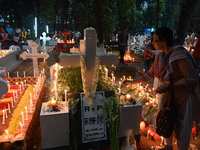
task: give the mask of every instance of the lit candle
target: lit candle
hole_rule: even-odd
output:
[[[56,106],[57,105],[57,101],[55,100],[51,100],[51,106]]]
[[[29,109],[30,113],[32,113],[32,99],[30,100]]]
[[[45,69],[43,69],[43,74],[45,77]]]
[[[25,120],[28,120],[28,113],[26,105],[25,108]]]
[[[23,127],[23,126],[21,122],[19,123],[20,125],[20,131],[22,135]]]
[[[24,72],[24,79],[26,77],[25,72],[26,71],[22,71]]]
[[[5,132],[6,134],[6,138],[10,138],[8,130],[6,128]]]
[[[123,78],[124,81],[126,79],[124,75]]]
[[[2,124],[5,124],[5,110],[3,109],[2,111],[3,115],[2,120]]]
[[[19,78],[19,74],[17,70],[17,78]]]
[[[8,112],[10,113],[11,112],[10,109],[10,104],[8,102]],[[12,102],[12,97],[11,100]]]
[[[24,90],[24,83],[22,81],[21,84],[22,90]]]
[[[25,113],[21,112],[22,118],[22,123],[24,126],[24,114]]]
[[[149,138],[150,130],[148,130],[147,134],[147,138]]]
[[[131,99],[131,95],[130,94],[126,94],[125,98],[126,100],[130,100]]]
[[[8,118],[7,109],[5,109],[5,117]]]
[[[160,145],[162,146],[163,145],[164,137],[161,136],[161,141]]]
[[[24,80],[24,85],[26,88],[26,80]]]
[[[8,73],[8,78],[10,78],[9,71]]]
[[[109,77],[108,76],[108,70],[105,66],[105,78]]]

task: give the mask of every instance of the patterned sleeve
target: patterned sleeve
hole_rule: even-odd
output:
[[[179,80],[182,80],[183,85],[184,85],[188,87],[195,87],[197,84],[199,80],[199,76],[197,71],[191,60],[188,58],[184,58],[186,59],[180,59],[176,61],[176,63],[179,69],[181,74],[182,74],[183,78]]]

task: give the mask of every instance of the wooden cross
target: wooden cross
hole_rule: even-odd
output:
[[[52,38],[48,37],[46,37],[46,33],[44,32],[42,33],[43,37],[40,36],[40,40],[42,40],[42,47],[45,47],[46,49],[46,41],[48,41]]]
[[[94,74],[95,63],[96,51],[96,47],[97,39],[96,30],[92,28],[88,28],[84,30],[85,47],[86,61],[86,84],[88,91],[92,91],[91,90]],[[65,66],[80,66],[80,55],[74,56],[76,55],[68,56],[62,56],[61,54],[60,59],[60,65]],[[106,55],[104,56],[100,56],[100,60],[101,60],[100,64],[103,65],[110,65],[114,64],[115,65],[119,63],[118,56],[118,55]]]
[[[68,30],[66,29],[65,27],[63,32],[61,32],[61,33],[64,38],[64,41],[66,44],[67,40],[67,38],[66,40],[67,36],[71,33],[66,31]]]
[[[50,55],[44,52],[45,53],[38,53],[37,51],[38,45],[34,42],[30,40],[31,41],[28,41],[29,48],[30,46],[32,49],[32,53],[28,53],[24,52],[21,54],[20,55],[21,58],[25,60],[25,59],[30,58],[32,58],[33,62],[33,64],[34,76],[38,76],[38,58],[43,58],[45,61],[49,56]]]
[[[1,80],[0,78],[0,88],[1,86],[0,93],[0,100],[4,94],[8,92],[8,86],[6,80]]]

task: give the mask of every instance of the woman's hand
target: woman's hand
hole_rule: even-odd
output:
[[[170,84],[164,84],[160,86],[155,90],[155,92],[160,94],[165,92],[170,88]]]

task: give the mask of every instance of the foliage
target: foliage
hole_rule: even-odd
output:
[[[135,68],[122,63],[119,64],[115,67],[117,68],[112,70],[116,73],[130,73],[131,72],[132,73],[137,72]]]
[[[79,100],[80,99],[70,99],[68,100],[69,116],[70,125],[69,136],[69,144],[70,150],[77,150],[78,137],[76,136],[78,135],[77,131],[77,127],[75,121],[76,123],[75,119],[76,120],[75,116],[77,111],[77,104]]]
[[[64,90],[67,85],[70,89],[69,93],[76,93],[83,92],[82,80],[81,73],[81,68],[79,65],[78,67],[72,66],[66,66],[62,68],[60,73],[59,76],[59,83],[63,89],[62,88],[61,93],[64,93]],[[99,79],[97,83],[97,91],[105,91],[110,89],[109,85],[104,81],[106,81],[104,77],[105,77],[105,73],[106,74],[103,66],[101,66],[99,70]]]
[[[109,132],[110,145],[110,149],[113,150],[119,150],[119,139],[118,135],[119,129],[119,114],[120,110],[119,97],[117,96],[112,96],[108,98],[103,98],[105,99],[101,100],[102,104],[102,107],[107,124]]]

